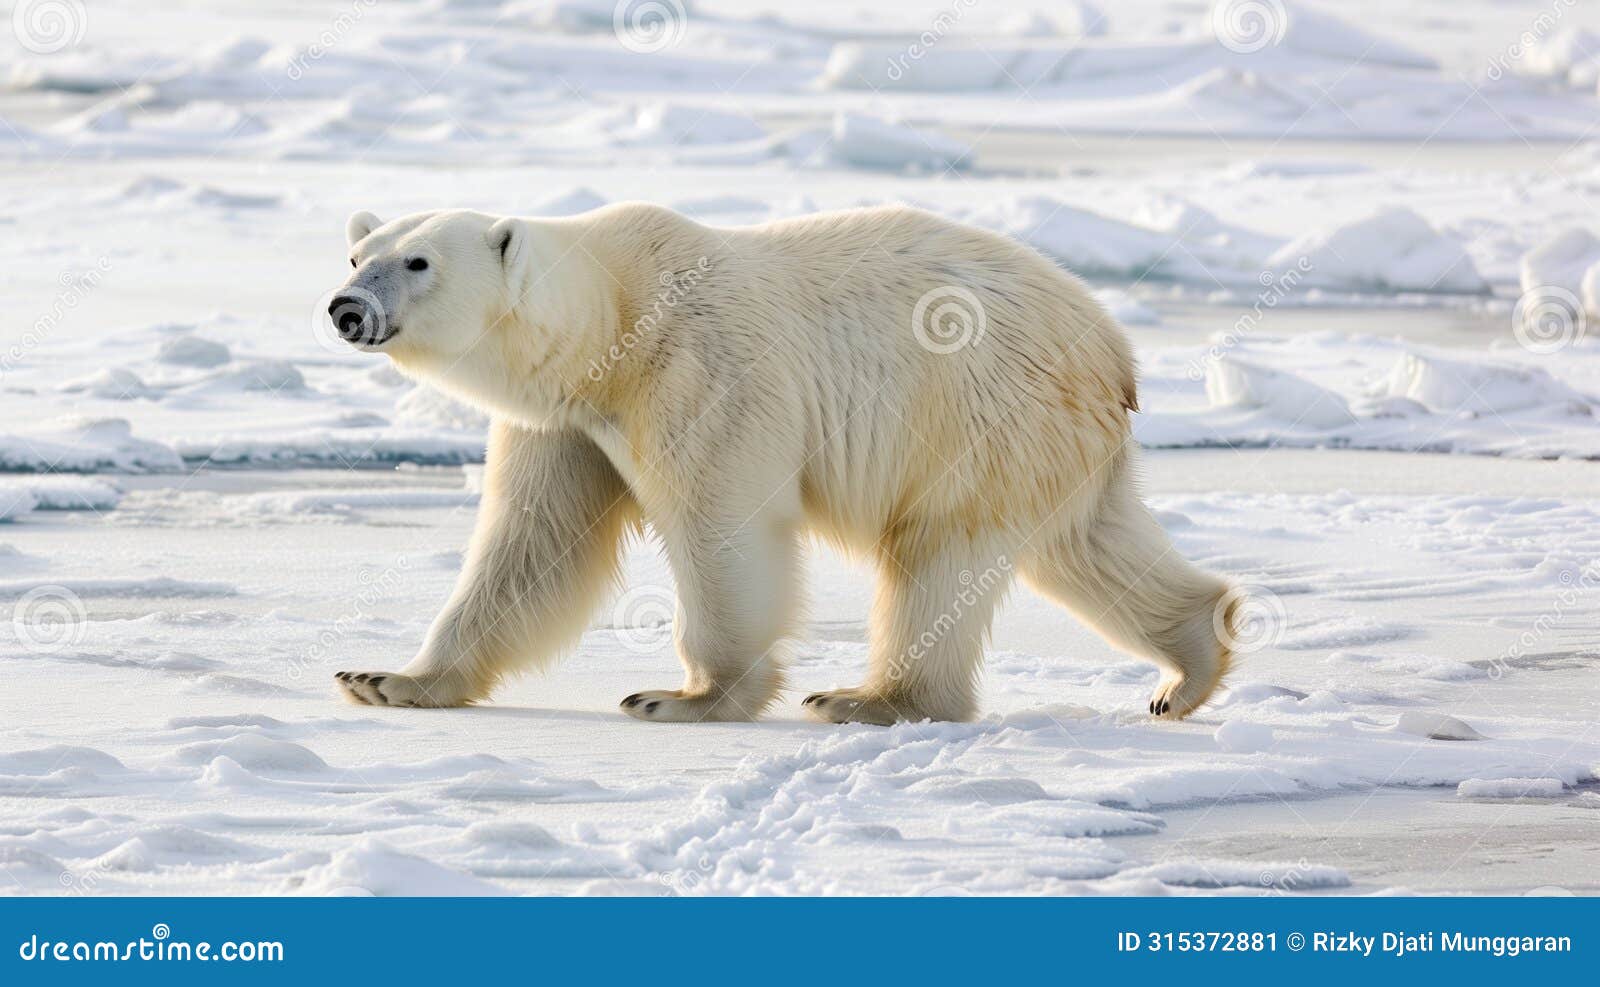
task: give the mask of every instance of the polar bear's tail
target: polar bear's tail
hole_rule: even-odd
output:
[[[1128,463],[1122,464],[1087,517],[1075,523],[1023,562],[1022,574],[1037,590],[1057,600],[1113,644],[1155,662],[1166,672],[1150,703],[1152,714],[1179,719],[1204,703],[1229,671],[1241,597],[1224,579],[1199,569],[1180,556],[1138,496]]]

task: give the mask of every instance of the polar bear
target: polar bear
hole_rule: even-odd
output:
[[[1139,498],[1128,414],[1136,409],[1135,362],[1123,331],[1076,278],[1018,242],[911,208],[891,207],[824,213],[745,228],[711,228],[651,204],[621,203],[564,219],[499,217],[459,210],[419,213],[385,223],[363,211],[347,223],[353,272],[329,307],[338,333],[358,348],[386,355],[403,372],[485,410],[493,417],[480,515],[459,582],[415,658],[399,672],[338,672],[337,684],[353,700],[379,705],[445,707],[482,700],[508,672],[548,664],[575,642],[618,577],[624,537],[648,523],[661,540],[678,588],[673,640],[686,673],[681,689],[638,692],[621,701],[624,712],[649,721],[749,720],[764,712],[783,689],[785,645],[797,628],[801,539],[810,534],[875,563],[877,582],[870,618],[870,671],[862,686],[809,695],[803,709],[831,723],[969,719],[976,714],[981,654],[994,609],[1016,574],[1118,645],[1163,669],[1149,712],[1178,719],[1205,702],[1227,671],[1239,597],[1226,582],[1183,561]]]

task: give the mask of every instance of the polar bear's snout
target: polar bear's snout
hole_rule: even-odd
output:
[[[330,318],[339,336],[346,341],[356,346],[375,346],[385,342],[396,334],[398,327],[388,324],[382,307],[369,292],[346,289],[331,300],[328,310]]]

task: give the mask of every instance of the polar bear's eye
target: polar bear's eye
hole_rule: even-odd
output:
[[[357,262],[355,258],[351,256],[350,263],[353,268],[358,267]]]
[[[428,262],[422,258],[413,258],[407,261],[406,268],[412,271],[422,271],[428,269]]]

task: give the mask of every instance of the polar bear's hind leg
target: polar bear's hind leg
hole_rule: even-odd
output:
[[[1232,656],[1229,644],[1236,618],[1237,595],[1223,579],[1198,569],[1177,554],[1166,535],[1139,498],[1125,472],[1108,485],[1096,513],[1079,527],[1042,542],[1020,565],[1026,581],[1045,596],[1055,599],[1113,644],[1154,662],[1164,673],[1149,703],[1149,711],[1160,718],[1181,719],[1206,702],[1228,671]]]

